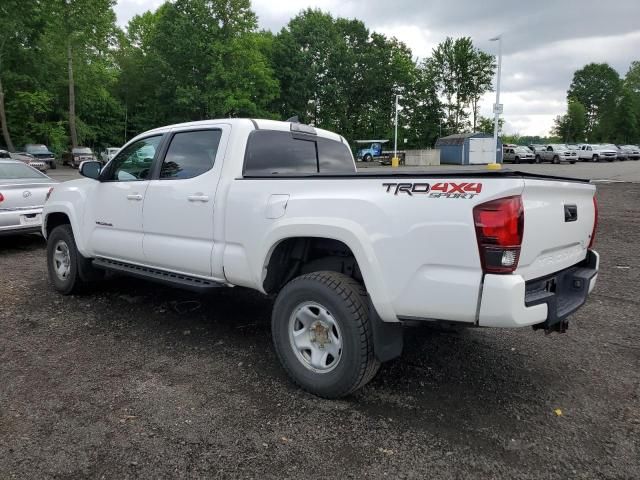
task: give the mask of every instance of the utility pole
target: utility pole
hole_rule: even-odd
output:
[[[394,150],[394,156],[392,160],[392,166],[398,166],[399,162],[397,155],[397,147],[398,125],[398,117],[399,103],[399,99],[402,98],[402,95],[396,93],[395,100],[395,119]]]
[[[497,68],[496,91],[496,100],[493,107],[494,117],[494,157],[497,157],[498,147],[498,141],[499,119],[500,115],[502,112],[502,106],[500,103],[500,88],[501,74],[502,52],[502,34],[490,39],[490,41],[498,41],[498,63]]]

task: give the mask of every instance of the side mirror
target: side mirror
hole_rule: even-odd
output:
[[[84,161],[80,164],[79,171],[80,175],[91,179],[98,180],[102,166],[101,162],[91,160],[93,161]]]

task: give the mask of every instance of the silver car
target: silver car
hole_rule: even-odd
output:
[[[35,169],[20,161],[9,159],[0,159],[0,235],[16,234],[37,232],[41,231],[42,219],[42,209],[46,199],[57,182]]]

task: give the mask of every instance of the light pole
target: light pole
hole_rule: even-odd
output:
[[[496,91],[496,100],[493,108],[494,116],[494,157],[497,157],[498,144],[499,117],[502,112],[502,106],[500,103],[500,87],[501,73],[502,51],[502,34],[490,39],[490,41],[498,41],[498,63],[497,68]]]
[[[394,146],[394,159],[397,159],[397,144],[398,124],[398,119],[399,101],[402,97],[402,95],[398,94],[396,94],[395,99],[395,125]]]

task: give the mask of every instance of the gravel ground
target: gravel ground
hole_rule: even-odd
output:
[[[271,301],[245,289],[226,289],[205,297],[120,277],[110,278],[95,293],[65,298],[53,292],[47,283],[43,240],[36,236],[0,239],[0,478],[202,478],[553,478],[640,479],[640,328],[638,324],[640,261],[636,252],[640,237],[640,184],[599,185],[601,224],[597,242],[603,260],[598,286],[587,305],[574,315],[568,334],[547,335],[527,329],[506,331],[471,329],[455,332],[427,328],[413,329],[407,334],[404,357],[384,365],[374,382],[353,396],[341,401],[320,400],[293,387],[280,368],[271,346],[269,324]]]

